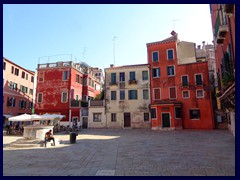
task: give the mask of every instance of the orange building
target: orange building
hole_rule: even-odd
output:
[[[8,117],[15,116],[26,113],[31,114],[32,114],[32,110],[34,106],[34,77],[35,73],[32,71],[26,69],[5,58],[3,58],[3,125],[5,125],[7,121]]]
[[[176,33],[173,31],[171,37],[162,41],[147,43],[148,61],[150,65],[151,101],[151,115],[152,129],[180,129],[184,128],[189,129],[211,129],[214,127],[212,105],[210,88],[209,84],[208,65],[204,58],[200,59],[196,59],[196,49],[194,43],[179,41]]]

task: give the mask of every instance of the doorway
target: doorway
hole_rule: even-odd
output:
[[[132,127],[131,126],[131,120],[130,113],[124,113],[124,128]]]
[[[162,113],[162,127],[165,128],[169,128],[170,126],[170,113]]]

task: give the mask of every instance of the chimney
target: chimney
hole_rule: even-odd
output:
[[[197,49],[201,49],[201,45],[199,45],[198,44]]]
[[[171,33],[172,36],[176,35],[176,32],[173,30]]]
[[[110,64],[110,67],[113,68],[114,68],[114,64]]]
[[[202,49],[205,50],[206,50],[205,43],[205,41],[202,41]]]

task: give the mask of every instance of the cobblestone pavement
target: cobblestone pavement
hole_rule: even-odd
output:
[[[10,176],[14,175],[19,176],[93,176],[97,175],[134,176],[235,176],[235,140],[228,130],[190,130],[168,131],[156,131],[140,129],[115,130],[113,129],[89,129],[80,131],[78,136],[76,144],[69,144],[69,134],[56,134],[55,137],[61,139],[63,143],[58,146],[27,148],[17,148],[9,147],[9,143],[22,137],[12,136],[3,136],[3,176]]]

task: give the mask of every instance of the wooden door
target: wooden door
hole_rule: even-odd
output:
[[[124,128],[129,127],[131,127],[131,120],[130,113],[124,113]]]
[[[162,126],[163,128],[167,128],[170,127],[170,113],[162,113]]]

